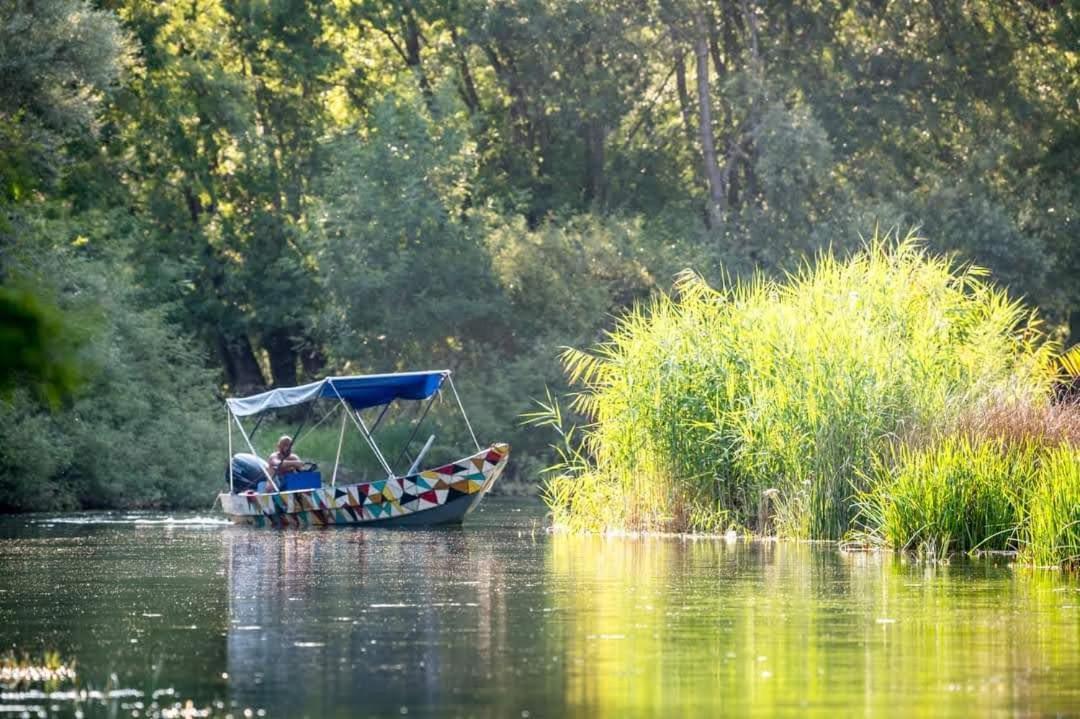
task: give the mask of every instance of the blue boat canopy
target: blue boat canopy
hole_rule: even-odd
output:
[[[231,412],[238,417],[250,416],[267,410],[303,404],[324,398],[345,401],[355,409],[386,405],[396,399],[423,400],[435,394],[449,374],[449,370],[429,371],[388,374],[329,377],[319,381],[295,387],[274,389],[244,398],[228,398],[226,402]]]

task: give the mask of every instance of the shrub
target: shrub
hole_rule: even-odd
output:
[[[123,507],[210,507],[225,461],[223,411],[214,398],[215,382],[196,343],[168,321],[162,309],[143,308],[135,278],[117,262],[107,264],[74,247],[43,249],[23,261],[26,282],[32,280],[44,296],[54,296],[65,315],[66,329],[84,336],[72,358],[84,377],[63,406],[52,411],[24,388],[0,398],[0,511],[34,511]],[[26,237],[24,250],[32,247]]]

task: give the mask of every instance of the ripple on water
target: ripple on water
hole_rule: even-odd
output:
[[[192,517],[167,517],[140,515],[87,514],[83,515],[31,519],[30,522],[46,528],[52,525],[119,525],[154,526],[213,527],[232,526],[229,520],[219,517],[196,516]]]

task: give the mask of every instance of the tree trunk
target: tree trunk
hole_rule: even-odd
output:
[[[420,28],[412,9],[408,3],[404,3],[404,10],[402,14],[402,27],[404,35],[406,54],[406,63],[416,75],[424,98],[429,110],[434,114],[434,95],[432,87],[421,62],[421,47]]]
[[[450,33],[452,42],[456,53],[461,81],[460,86],[460,93],[471,114],[475,114],[481,110],[481,105],[475,83],[464,47],[458,35],[456,27],[451,24]]]
[[[760,59],[756,13],[754,8],[748,0],[740,0],[742,10],[746,23],[747,30],[749,37],[749,46],[752,69],[756,72],[760,72],[762,69]]]
[[[699,116],[699,130],[705,174],[708,183],[709,197],[709,219],[714,227],[719,225],[726,201],[726,186],[717,158],[712,123],[711,100],[708,74],[709,70],[708,38],[704,27],[700,27],[695,43]]]
[[[266,382],[255,356],[250,342],[246,336],[228,337],[224,332],[218,331],[215,339],[220,360],[225,370],[226,380],[232,392],[236,394],[244,394],[261,390],[266,387]]]
[[[509,110],[512,130],[514,137],[514,143],[531,154],[534,148],[533,131],[527,101],[518,81],[513,67],[509,61],[505,61],[496,47],[491,44],[485,44],[482,48],[498,79],[505,87],[511,99]]]
[[[293,386],[297,384],[297,362],[298,358],[291,333],[285,329],[276,329],[265,336],[264,342],[269,358],[273,384],[278,387],[285,386]]]
[[[685,54],[682,50],[677,50],[675,58],[675,64],[676,84],[680,110],[685,134],[691,149],[695,148],[696,142],[696,133],[692,116],[692,109],[690,96],[688,88],[686,75]],[[693,154],[697,154],[695,149]]]
[[[734,66],[737,62],[737,57],[740,51],[739,40],[737,32],[737,25],[736,10],[733,1],[726,3],[722,12],[723,28],[723,36],[724,54],[727,60],[728,64]]]
[[[674,68],[678,100],[684,133],[686,137],[687,147],[693,160],[695,171],[695,181],[708,196],[708,184],[700,154],[697,147],[698,141],[693,115],[692,101],[688,87],[685,58],[685,52],[681,49],[677,49],[675,55],[675,64]],[[704,220],[709,228],[714,227],[713,214],[709,209],[711,202],[707,200],[705,205]],[[678,47],[678,41],[674,30],[672,30],[672,40]]]
[[[603,204],[605,189],[605,133],[601,121],[597,118],[590,118],[584,128],[586,171],[585,198],[587,202]]]
[[[709,25],[708,29],[709,41],[709,50],[718,79],[724,77],[728,71],[721,53],[720,24],[710,10],[708,17]]]
[[[1080,342],[1080,310],[1073,310],[1069,312],[1068,325],[1069,333],[1067,346],[1071,346]]]
[[[305,380],[312,380],[318,378],[326,365],[326,358],[317,346],[309,346],[300,353],[300,360],[305,376]]]

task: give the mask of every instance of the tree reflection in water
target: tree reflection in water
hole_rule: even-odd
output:
[[[277,714],[337,715],[471,704],[476,700],[472,678],[482,682],[495,674],[497,649],[506,642],[507,626],[502,562],[486,541],[458,529],[423,532],[400,532],[381,530],[270,532],[233,531],[226,539],[229,597],[228,668],[232,700],[241,704],[256,701]]]

